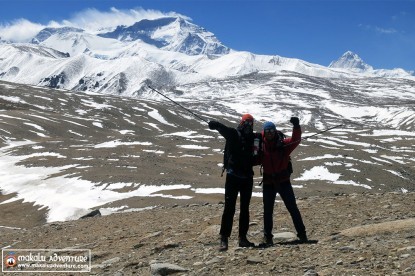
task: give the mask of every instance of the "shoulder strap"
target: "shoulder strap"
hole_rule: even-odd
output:
[[[228,166],[230,157],[230,147],[228,143],[228,141],[227,139],[225,143],[224,154],[223,164],[222,168],[221,177],[223,177],[223,175]],[[242,136],[241,132],[237,129],[236,130],[236,131],[238,135],[238,140],[240,140]]]

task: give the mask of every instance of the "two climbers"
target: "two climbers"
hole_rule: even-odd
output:
[[[298,145],[301,139],[301,129],[298,117],[292,117],[290,121],[293,125],[293,132],[292,137],[283,139],[282,133],[277,131],[275,125],[269,121],[265,123],[262,133],[253,133],[254,118],[249,114],[244,114],[237,128],[228,127],[216,121],[209,121],[209,128],[218,131],[226,140],[224,166],[226,170],[225,193],[225,205],[221,221],[220,236],[221,237],[219,250],[223,251],[228,249],[228,239],[231,234],[237,198],[240,192],[239,242],[239,247],[252,247],[256,245],[247,239],[247,235],[249,227],[249,208],[253,187],[253,166],[262,164],[264,172],[263,177],[264,230],[264,241],[263,246],[273,246],[272,234],[273,222],[273,212],[276,194],[279,193],[291,215],[300,242],[307,242],[307,237],[301,215],[298,209],[290,180],[291,169],[290,154]],[[253,143],[260,139],[260,143]]]

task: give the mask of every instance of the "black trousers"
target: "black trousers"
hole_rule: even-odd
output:
[[[235,176],[231,174],[226,174],[225,191],[225,204],[221,222],[221,227],[220,232],[221,236],[230,237],[232,229],[238,193],[240,193],[240,205],[239,228],[239,237],[246,237],[249,227],[249,207],[252,194],[253,186],[253,177],[244,178],[240,178]]]
[[[286,207],[290,214],[295,228],[298,234],[304,234],[306,231],[300,212],[297,206],[295,197],[293,189],[291,184],[289,180],[282,183],[263,183],[263,196],[264,218],[264,236],[273,238],[272,232],[273,226],[273,214],[276,195],[278,192]]]

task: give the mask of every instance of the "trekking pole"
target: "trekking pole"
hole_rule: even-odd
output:
[[[206,123],[210,123],[207,120],[201,117],[190,110],[186,108],[177,102],[168,97],[155,89],[149,85],[146,85],[155,92],[166,98],[183,109],[190,113],[195,117],[205,122]]]
[[[307,139],[315,136],[326,132],[332,129],[337,128],[345,125],[343,124],[338,125],[334,126],[322,131],[317,133],[300,139],[295,141],[293,141],[289,143],[284,145],[284,147],[298,142],[302,140],[306,140]]]

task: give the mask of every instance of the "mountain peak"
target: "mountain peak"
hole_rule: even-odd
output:
[[[355,53],[351,51],[346,51],[338,60],[334,61],[332,61],[328,67],[331,68],[355,69],[358,69],[364,71],[373,70],[373,67],[367,64]]]
[[[130,26],[118,26],[114,31],[100,34],[98,35],[105,38],[113,38],[122,41],[132,41],[139,40],[164,50],[180,52],[189,55],[197,55],[201,54],[212,55],[221,55],[229,53],[230,49],[222,44],[213,34],[181,17],[165,17],[156,19],[144,19]]]
[[[81,33],[85,31],[82,29],[71,27],[60,27],[58,28],[48,27],[43,29],[32,39],[31,43],[36,44],[38,44],[44,41],[54,34],[62,34],[72,32],[74,32]]]

